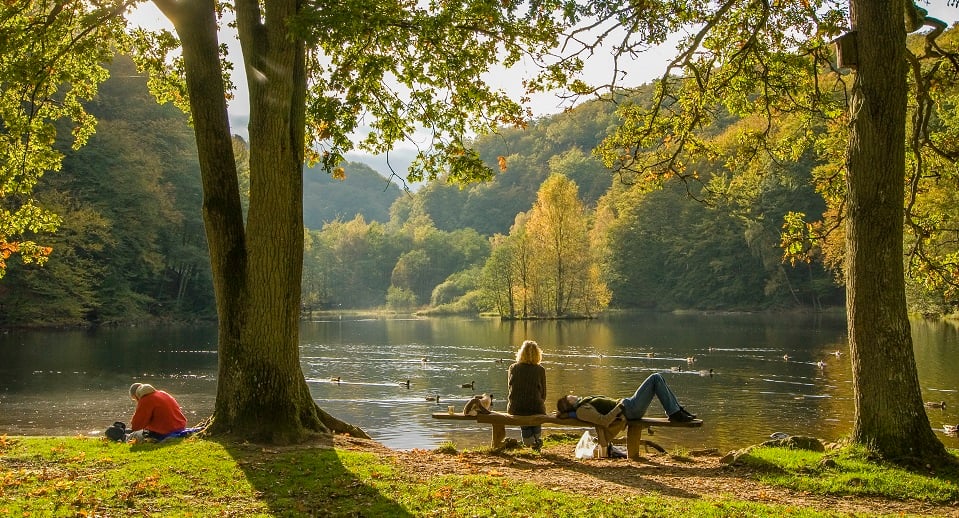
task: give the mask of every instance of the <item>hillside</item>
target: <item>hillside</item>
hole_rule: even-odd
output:
[[[484,162],[497,173],[492,181],[463,187],[446,183],[442,178],[431,182],[417,191],[415,204],[430,216],[439,229],[448,231],[460,228],[472,228],[485,235],[508,232],[517,214],[529,210],[543,181],[552,173],[562,173],[578,184],[581,198],[587,206],[594,207],[600,197],[608,191],[613,182],[613,174],[591,155],[591,151],[616,124],[615,103],[591,100],[570,111],[534,120],[525,129],[503,128],[499,133],[477,137],[474,145]],[[499,156],[505,159],[505,170],[499,170]],[[636,97],[640,98],[648,94],[645,86]]]
[[[366,165],[358,162],[348,162],[343,165],[345,172],[345,180],[335,180],[318,166],[304,168],[304,225],[311,229],[320,229],[324,224],[337,219],[348,220],[360,214],[368,221],[386,222],[389,218],[390,207],[403,191],[395,184]]]

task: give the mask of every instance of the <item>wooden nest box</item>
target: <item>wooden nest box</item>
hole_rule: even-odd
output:
[[[840,36],[832,41],[836,48],[837,64],[837,68],[850,68],[855,69],[858,64],[858,56],[857,31],[850,31]]]

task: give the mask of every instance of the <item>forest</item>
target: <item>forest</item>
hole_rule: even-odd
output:
[[[810,253],[802,262],[784,259],[783,230],[790,214],[821,215],[828,209],[813,177],[823,158],[804,154],[791,163],[777,163],[765,173],[739,174],[734,182],[726,164],[700,164],[698,182],[667,182],[656,188],[610,171],[592,151],[621,121],[616,109],[625,102],[597,99],[562,113],[533,120],[525,129],[509,128],[475,138],[473,145],[483,162],[498,172],[492,180],[460,187],[439,177],[414,192],[402,189],[362,163],[348,162],[340,179],[315,166],[304,167],[304,229],[305,233],[302,310],[382,308],[428,314],[490,313],[509,318],[591,317],[608,308],[733,311],[821,310],[844,305],[843,277],[826,253]],[[171,105],[156,105],[130,59],[120,56],[110,64],[110,77],[86,109],[100,121],[88,145],[76,151],[67,149],[62,172],[47,176],[36,188],[36,196],[62,216],[62,228],[49,240],[53,251],[44,267],[12,261],[0,286],[0,326],[74,326],[162,320],[213,319],[216,314],[200,205],[201,186],[194,138],[186,117]],[[955,311],[956,301],[945,288],[931,289],[907,278],[910,311],[937,316]],[[729,116],[710,129],[715,141],[746,121]],[[234,136],[240,183],[244,186],[246,142]],[[647,103],[653,89],[642,87],[629,93],[629,102]],[[939,207],[942,214],[956,213],[955,203]]]

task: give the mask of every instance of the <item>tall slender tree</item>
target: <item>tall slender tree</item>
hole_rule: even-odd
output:
[[[533,244],[534,269],[540,272],[539,281],[535,286],[534,298],[541,300],[547,316],[562,317],[572,314],[591,315],[605,308],[609,301],[606,287],[594,277],[594,263],[589,244],[588,229],[588,214],[579,198],[577,185],[563,175],[553,173],[542,185],[529,215],[526,231]],[[597,306],[592,307],[588,304],[591,299]]]
[[[555,318],[591,316],[606,308],[611,298],[608,290],[599,277],[598,260],[591,251],[590,246],[588,213],[578,197],[576,184],[561,174],[553,174],[541,185],[536,201],[530,211],[517,217],[508,237],[499,236],[493,243],[493,250],[485,268],[487,298],[495,302],[502,316],[510,318],[547,317]]]

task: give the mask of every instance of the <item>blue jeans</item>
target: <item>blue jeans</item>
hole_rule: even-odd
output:
[[[522,426],[521,429],[521,434],[524,444],[532,444],[535,440],[540,438],[541,434],[542,426]]]
[[[667,385],[664,378],[658,373],[654,373],[647,378],[638,388],[633,396],[628,398],[623,399],[624,414],[627,419],[639,419],[643,417],[651,402],[654,395],[658,398],[668,416],[681,408],[675,396]]]

